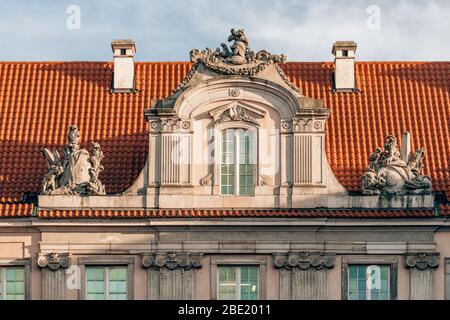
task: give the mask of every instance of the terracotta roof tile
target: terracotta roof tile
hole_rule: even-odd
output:
[[[43,147],[58,147],[65,144],[68,126],[75,123],[79,128],[83,145],[93,140],[101,144],[106,157],[104,161],[105,173],[101,177],[110,194],[126,190],[137,177],[145,164],[147,145],[147,129],[142,110],[149,107],[151,99],[167,97],[182,80],[191,67],[191,63],[136,63],[137,94],[111,94],[109,90],[112,73],[112,64],[105,62],[0,62],[0,203],[16,203],[21,201],[25,192],[40,192],[41,180],[46,171],[46,164],[41,152]],[[339,181],[350,191],[359,191],[360,179],[367,165],[369,156],[377,146],[383,145],[386,136],[391,133],[400,136],[406,129],[412,133],[412,148],[426,147],[426,155],[424,173],[432,177],[434,190],[445,192],[450,200],[450,100],[450,62],[356,62],[356,76],[360,93],[335,93],[331,92],[332,63],[300,63],[292,62],[281,66],[291,80],[301,88],[306,96],[324,99],[325,106],[332,110],[326,136],[326,150],[330,164]]]
[[[446,217],[450,217],[450,204],[439,205],[439,210],[441,215]]]
[[[150,218],[154,219],[161,218],[249,218],[285,217],[306,218],[427,218],[435,217],[434,210],[334,210],[309,209],[267,210],[236,210],[220,209],[216,210],[180,209],[151,209],[149,210],[38,210],[38,217],[44,219],[69,219],[86,218],[109,219],[117,219]]]
[[[15,203],[12,204],[8,203],[0,203],[0,216],[1,218],[22,217],[29,217],[33,216],[34,206],[33,204]]]

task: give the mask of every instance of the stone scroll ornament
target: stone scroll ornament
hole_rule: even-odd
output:
[[[175,253],[157,253],[153,254],[149,253],[144,253],[146,254],[142,254],[142,266],[145,268],[161,269],[166,268],[169,270],[181,269],[183,270],[198,269],[202,267],[202,254]]]
[[[282,253],[278,253],[274,254],[273,259],[275,267],[279,269],[295,270],[296,269],[304,270],[313,269],[319,270],[324,269],[330,269],[334,267],[335,263],[335,254],[331,253],[319,253],[301,252],[299,253],[290,253],[286,254]]]
[[[43,152],[47,160],[49,172],[44,176],[42,189],[42,193],[46,195],[106,195],[105,188],[99,179],[99,175],[105,168],[100,164],[104,156],[99,144],[95,142],[91,142],[91,153],[80,147],[79,142],[80,135],[77,126],[70,126],[68,136],[68,144],[62,151],[62,155],[56,150],[52,150],[45,148]]]
[[[214,51],[208,48],[204,50],[193,49],[190,53],[191,62],[196,63],[201,63],[210,69],[220,74],[231,75],[235,75],[252,76],[264,70],[269,64],[286,62],[286,57],[284,54],[278,55],[274,55],[264,49],[256,53],[249,48],[249,40],[243,29],[232,29],[227,42],[232,42],[231,47],[224,43]]]
[[[47,268],[52,271],[56,271],[60,269],[66,269],[70,266],[71,262],[70,256],[66,253],[62,254],[54,253],[51,253],[47,254],[38,254],[37,257],[37,263],[40,268]]]
[[[399,149],[396,138],[392,135],[388,137],[383,151],[381,148],[377,148],[370,158],[370,163],[362,180],[362,190],[364,195],[411,195],[430,194],[432,190],[432,185],[430,177],[419,175],[424,165],[423,162],[425,156],[425,152],[423,148],[417,151],[411,156],[407,162],[401,159],[401,155]]]
[[[433,269],[438,267],[439,265],[439,253],[416,253],[414,254],[406,254],[404,258],[405,264],[406,267],[410,269],[415,268],[419,269],[420,270]]]

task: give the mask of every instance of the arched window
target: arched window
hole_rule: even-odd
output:
[[[222,132],[221,151],[221,195],[238,195],[247,196],[254,195],[255,176],[256,166],[256,151],[255,134],[253,130],[237,129],[227,129]]]

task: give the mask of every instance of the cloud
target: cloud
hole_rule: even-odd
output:
[[[335,40],[353,40],[358,42],[357,60],[449,60],[450,42],[446,41],[450,27],[450,3],[446,1],[399,1],[377,0],[350,1],[248,0],[160,0],[146,1],[142,0],[100,1],[78,0],[69,1],[31,0],[18,1],[3,0],[0,5],[0,34],[4,44],[0,48],[0,60],[111,60],[109,43],[114,38],[133,38],[137,41],[138,60],[147,61],[187,60],[189,51],[193,48],[216,47],[227,38],[230,27],[244,27],[249,35],[253,50],[267,49],[275,53],[286,53],[290,61],[332,61],[331,46]],[[73,4],[81,8],[81,30],[70,30],[66,28],[67,7]],[[366,10],[371,6],[380,9],[381,29],[371,29],[366,26],[372,15]]]

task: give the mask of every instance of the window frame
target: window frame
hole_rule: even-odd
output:
[[[134,257],[121,257],[101,256],[96,257],[84,257],[78,258],[78,264],[79,264],[82,277],[81,282],[81,290],[79,290],[79,300],[87,300],[87,272],[86,267],[93,267],[112,268],[121,266],[126,268],[127,274],[127,287],[126,285],[127,295],[126,300],[134,300],[134,269],[135,261]],[[106,289],[109,285],[109,282],[106,286]],[[105,291],[105,299],[107,295]],[[106,274],[105,276],[105,283],[106,281]]]
[[[31,267],[31,263],[30,259],[26,259],[22,260],[0,260],[0,275],[2,279],[0,282],[0,290],[2,291],[2,295],[0,301],[6,301],[5,297],[6,287],[3,282],[6,275],[3,270],[9,268],[23,268],[24,272],[24,300],[29,300],[31,296],[31,284],[30,277]]]
[[[258,138],[258,131],[255,127],[247,125],[235,126],[224,126],[220,129],[219,149],[220,150],[219,155],[219,194],[225,197],[251,197],[255,196],[255,188],[258,184],[257,178],[258,176],[259,151]],[[252,194],[241,194],[240,189],[240,154],[241,156],[240,147],[241,142],[239,139],[239,132],[240,130],[244,132],[251,131],[253,148],[249,154],[251,154],[253,158],[253,177]],[[229,130],[233,130],[233,144],[234,148],[233,152],[234,156],[234,194],[226,194],[222,193],[222,176],[223,156],[224,152],[223,145],[223,135]]]
[[[264,258],[245,258],[234,256],[229,257],[211,258],[210,277],[210,290],[211,300],[218,300],[219,294],[219,267],[222,266],[240,267],[253,266],[258,267],[258,285],[259,289],[258,296],[258,300],[265,300],[267,295],[266,285],[267,279],[267,260]],[[240,297],[240,291],[239,294]]]
[[[364,266],[376,265],[381,266],[389,266],[389,300],[397,300],[398,280],[398,258],[394,257],[377,257],[342,257],[341,278],[341,300],[348,300],[349,278],[348,280],[349,272],[349,266],[357,265]]]
[[[257,268],[257,275],[258,273],[257,282],[257,288],[258,288],[256,301],[261,299],[260,298],[261,293],[260,290],[260,274],[259,265],[251,264],[252,265],[247,264],[243,265],[244,264],[234,265],[225,264],[221,264],[217,266],[217,298],[219,301],[220,291],[220,274],[219,270],[221,267],[225,267],[234,268],[236,271],[236,298],[231,300],[235,300],[242,301],[241,292],[242,268],[245,267],[253,267]]]

